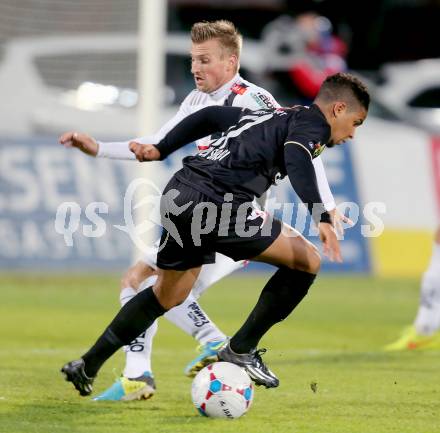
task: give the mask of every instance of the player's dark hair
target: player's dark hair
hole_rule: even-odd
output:
[[[360,103],[365,110],[368,110],[370,100],[370,96],[367,88],[363,82],[353,75],[348,73],[337,73],[327,77],[322,84],[317,96],[317,99],[327,102],[331,102],[337,100],[345,100],[349,105],[353,105],[352,102],[353,97]]]

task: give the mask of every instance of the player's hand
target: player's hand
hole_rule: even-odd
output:
[[[342,262],[342,257],[340,249],[339,241],[338,241],[335,229],[332,224],[326,223],[319,223],[319,232],[320,238],[323,244],[323,251],[324,255],[328,257],[332,261]]]
[[[66,147],[75,147],[82,151],[82,152],[91,156],[96,156],[98,152],[99,146],[94,138],[86,134],[75,132],[67,132],[59,137],[59,142]]]
[[[329,211],[332,220],[333,226],[339,239],[343,239],[344,233],[344,228],[343,223],[350,225],[348,226],[352,226],[354,225],[353,221],[342,213],[335,207],[333,210]]]
[[[151,161],[155,161],[160,159],[160,153],[156,146],[149,144],[141,144],[133,141],[129,143],[129,150],[135,154],[136,158],[139,162]]]

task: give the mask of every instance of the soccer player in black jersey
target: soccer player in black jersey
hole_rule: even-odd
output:
[[[319,270],[320,256],[316,247],[293,229],[264,213],[253,209],[251,203],[254,197],[263,194],[276,179],[287,175],[296,193],[307,206],[318,228],[324,252],[331,260],[342,261],[339,244],[328,214],[321,201],[312,162],[323,150],[353,138],[356,129],[366,119],[369,103],[369,94],[363,83],[351,74],[339,73],[325,79],[313,104],[309,107],[298,106],[286,109],[250,111],[246,109],[214,106],[203,109],[189,116],[179,124],[157,145],[133,145],[132,150],[140,161],[164,159],[175,150],[196,139],[217,132],[221,132],[208,149],[194,156],[183,159],[183,168],[173,176],[164,191],[161,202],[163,232],[157,261],[159,276],[155,285],[138,294],[123,307],[90,350],[79,359],[65,365],[61,370],[83,396],[91,393],[93,380],[102,364],[121,346],[128,343],[157,318],[184,300],[190,291],[202,264],[212,263],[216,251],[237,260],[246,259],[268,263],[278,268],[263,289],[256,305],[243,325],[219,353],[219,359],[243,366],[255,383],[275,388],[280,382],[261,360],[262,350],[257,350],[258,342],[270,328],[287,317],[307,293]]]

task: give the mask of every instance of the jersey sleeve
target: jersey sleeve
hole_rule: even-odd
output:
[[[316,225],[320,222],[331,223],[331,219],[329,214],[326,210],[321,198],[318,187],[314,168],[310,154],[305,149],[288,142],[287,142],[284,149],[284,155],[286,170],[291,184],[293,188],[298,195],[302,202],[306,204],[311,215]]]
[[[284,145],[284,154],[286,171],[292,186],[302,201],[306,204],[316,224],[322,222],[331,223],[331,218],[325,208],[320,192],[313,162],[313,158],[317,156],[322,152],[329,137],[329,126],[319,114],[305,110],[297,115],[294,121],[290,122],[287,136]]]
[[[321,198],[326,210],[329,211],[335,209],[336,205],[334,198],[329,185],[322,159],[319,155],[318,157],[314,158],[313,161],[314,168],[317,180],[318,187]]]
[[[119,142],[105,142],[97,141],[98,145],[98,151],[96,156],[100,158],[105,158],[123,160],[136,160],[134,153],[129,150],[129,141]]]

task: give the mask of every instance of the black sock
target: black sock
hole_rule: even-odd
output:
[[[256,305],[244,324],[230,340],[230,346],[233,351],[237,353],[247,353],[254,348],[256,348],[260,340],[267,331],[275,324],[285,319],[301,301],[307,293],[309,288],[315,279],[316,275],[297,270],[293,270],[285,267],[280,267],[278,271],[274,274],[264,287]]]
[[[81,357],[85,362],[85,372],[88,377],[94,377],[104,362],[123,345],[128,344],[152,324],[156,318],[162,315],[167,311],[159,303],[151,287],[149,287],[135,296],[122,307],[111,323],[88,352]]]

